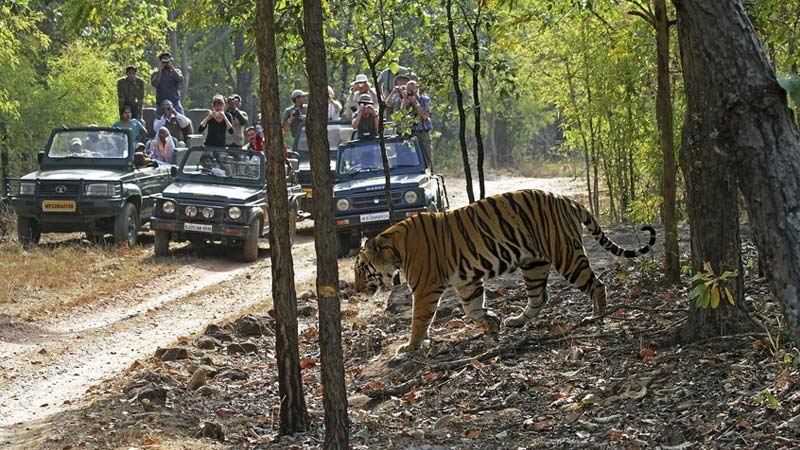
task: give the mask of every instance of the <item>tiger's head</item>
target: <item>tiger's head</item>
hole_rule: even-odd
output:
[[[388,244],[385,239],[379,236],[367,240],[356,258],[354,265],[354,269],[355,291],[373,293],[379,288],[384,287],[388,288],[394,284],[395,274],[400,266],[400,261],[396,249]]]

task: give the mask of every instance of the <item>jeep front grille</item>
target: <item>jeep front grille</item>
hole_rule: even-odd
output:
[[[352,202],[351,211],[385,210],[387,208],[387,204],[385,195],[382,191],[379,193],[374,193],[367,196],[357,196],[352,198]],[[394,207],[402,206],[402,192],[391,192]]]
[[[79,195],[81,183],[73,181],[66,182],[54,181],[41,181],[38,185],[38,195],[59,196],[69,196],[74,197]]]

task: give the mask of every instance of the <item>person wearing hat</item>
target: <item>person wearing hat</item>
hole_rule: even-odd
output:
[[[376,92],[370,85],[365,74],[358,74],[352,84],[351,83],[350,94],[346,99],[345,108],[345,115],[347,119],[352,120],[358,109],[358,103],[361,96],[365,94],[369,94],[375,108],[379,104]]]
[[[432,123],[430,117],[430,97],[423,95],[419,92],[417,82],[413,80],[409,80],[406,84],[406,88],[402,103],[402,110],[411,118],[413,123],[411,127],[412,134],[416,136],[421,146],[429,167],[433,170],[432,155],[432,144],[430,135],[432,128]]]
[[[161,104],[161,117],[154,120],[153,127],[154,130],[158,130],[162,127],[169,129],[171,136],[180,141],[186,142],[189,135],[193,133],[193,124],[191,119],[177,111],[173,104],[170,100],[164,100]]]
[[[378,135],[379,125],[379,117],[375,109],[371,96],[368,94],[362,94],[358,100],[357,111],[351,125],[357,132],[357,139],[374,138]]]
[[[133,119],[142,119],[142,111],[144,99],[144,82],[141,78],[137,76],[137,68],[132,65],[125,68],[126,75],[117,79],[118,105],[120,112],[126,107],[130,107]]]
[[[291,94],[292,105],[285,109],[282,119],[282,130],[284,134],[289,129],[293,138],[296,138],[301,127],[305,122],[307,114],[307,106],[305,103],[307,93],[299,89],[295,89]]]
[[[411,80],[410,75],[405,73],[400,73],[393,77],[393,82],[395,83],[392,89],[386,94],[385,101],[387,108],[386,117],[391,116],[394,112],[399,111],[402,107],[402,103],[406,87],[406,83]]]
[[[158,69],[153,72],[150,77],[151,85],[156,89],[156,105],[157,115],[161,118],[161,111],[158,107],[165,100],[170,100],[175,110],[184,115],[184,112],[180,100],[180,95],[181,85],[183,78],[182,72],[174,66],[172,57],[169,52],[163,52],[158,56],[159,64]]]
[[[69,152],[71,154],[79,154],[83,152],[82,144],[83,145],[81,138],[77,137],[73,137],[70,141]]]

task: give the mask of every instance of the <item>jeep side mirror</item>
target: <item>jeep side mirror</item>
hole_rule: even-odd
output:
[[[45,154],[45,152],[43,151],[39,151],[37,154],[37,164],[40,165],[42,164]]]
[[[299,168],[299,163],[298,159],[292,158],[288,159],[287,160],[287,164],[291,170],[296,172]]]
[[[300,154],[297,152],[290,150],[288,151],[287,152],[287,157],[290,159],[294,159],[299,160],[300,158]]]
[[[146,162],[145,161],[145,157],[143,153],[136,152],[135,154],[134,152],[134,163],[135,167],[139,168],[145,166]]]
[[[170,169],[170,175],[173,177],[177,177],[178,172],[178,168],[175,166],[171,166]]]

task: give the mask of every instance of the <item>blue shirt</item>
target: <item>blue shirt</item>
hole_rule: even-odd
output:
[[[432,130],[432,123],[430,119],[430,98],[425,95],[420,95],[417,97],[420,108],[428,114],[428,118],[423,120],[421,119],[417,119],[418,114],[413,104],[406,107],[412,110],[411,114],[415,119],[415,123],[411,127],[412,131],[428,131]]]
[[[123,128],[130,128],[134,142],[140,142],[144,134],[146,134],[146,128],[144,124],[137,119],[131,118],[127,126],[120,120],[113,124],[112,127]]]
[[[159,105],[158,109],[160,112],[160,106],[163,100],[169,100],[175,103],[180,101],[180,85],[183,78],[180,69],[174,68],[167,71],[162,71],[158,86],[154,86],[156,91],[156,104]],[[150,75],[151,85],[152,85],[160,70],[156,70]],[[175,80],[171,71],[173,71],[177,73],[179,80]]]

